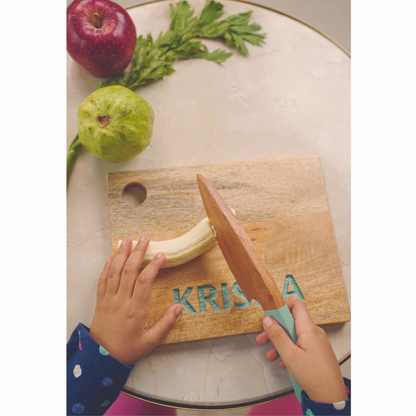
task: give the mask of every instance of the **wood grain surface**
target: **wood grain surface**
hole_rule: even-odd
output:
[[[203,175],[218,191],[226,203],[236,212],[236,216],[264,260],[282,293],[286,276],[293,276],[305,299],[305,303],[315,323],[321,325],[350,321],[350,312],[325,189],[321,166],[317,155],[280,158],[138,171],[115,172],[107,174],[107,185],[113,253],[117,251],[118,240],[127,235],[136,241],[144,232],[154,241],[175,238],[188,231],[206,216],[197,184],[197,173]],[[154,282],[149,308],[148,325],[152,325],[174,301],[174,291],[181,298],[186,290],[191,291],[187,299],[195,312],[184,311],[173,329],[161,342],[166,344],[262,331],[263,309],[253,300],[248,307],[235,284],[235,280],[217,244],[206,253],[184,265],[161,270]],[[147,197],[141,205],[131,206],[122,199],[123,192],[130,184],[139,184],[146,189]],[[210,294],[207,285],[217,291],[215,300],[219,310],[214,310],[211,303],[202,301],[200,306],[199,299]]]

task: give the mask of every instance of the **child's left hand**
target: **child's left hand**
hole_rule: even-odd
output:
[[[172,329],[183,309],[183,305],[172,305],[165,313],[152,327],[148,328],[146,324],[153,281],[165,261],[165,254],[159,253],[139,274],[139,270],[149,243],[149,237],[143,236],[132,252],[132,239],[125,237],[116,255],[108,258],[98,282],[96,307],[90,331],[90,335],[115,358],[124,364],[133,365],[157,346],[164,336]]]

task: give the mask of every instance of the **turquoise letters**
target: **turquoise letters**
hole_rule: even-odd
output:
[[[230,300],[229,295],[228,287],[227,283],[221,283],[221,288],[223,300],[224,310],[230,310],[231,308]]]
[[[244,303],[234,302],[235,307],[239,309],[243,309],[249,307],[251,303],[251,301],[247,301],[247,300],[244,294],[241,290],[237,282],[235,282],[232,287],[232,290],[235,295],[240,297],[244,299]]]
[[[206,303],[210,304],[210,305],[215,312],[220,312],[221,308],[214,299],[217,297],[218,291],[213,285],[207,284],[205,285],[197,286],[197,293],[200,313],[206,313]],[[284,300],[287,300],[288,296],[296,296],[304,302],[305,298],[293,275],[286,275],[285,278],[282,294]],[[188,298],[194,287],[188,287],[180,298],[180,294],[179,289],[173,289],[174,304],[182,304],[187,311],[191,314],[195,314],[198,313],[188,300]],[[242,298],[243,302],[234,301],[234,307],[238,309],[244,309],[250,306],[252,302],[247,300],[236,281],[232,286],[232,292],[238,297]],[[231,310],[231,304],[228,283],[221,283],[221,290],[223,302],[223,310]],[[256,306],[260,306],[259,302],[256,300]],[[292,286],[293,290],[289,291],[289,286]],[[207,290],[209,293],[205,294]]]
[[[214,311],[220,311],[220,308],[217,303],[214,299],[217,295],[217,289],[212,285],[205,285],[197,287],[200,312],[201,313],[205,313],[206,311],[206,307],[205,303],[209,303],[212,307]],[[205,291],[206,290],[210,291],[210,294],[206,296],[204,295]]]
[[[305,298],[299,286],[293,276],[294,275],[286,275],[285,278],[283,290],[282,295],[285,301],[286,301],[288,296],[297,296],[300,300],[305,301]],[[290,283],[294,291],[288,291],[289,287]]]
[[[187,300],[188,296],[189,296],[193,289],[193,287],[188,287],[181,298],[180,299],[179,289],[173,289],[174,303],[177,304],[181,303],[184,307],[190,314],[194,314],[197,313],[195,309]]]

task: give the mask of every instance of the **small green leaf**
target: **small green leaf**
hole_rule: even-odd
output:
[[[214,22],[210,24],[205,27],[201,28],[196,27],[193,32],[194,37],[195,36],[207,38],[219,38],[223,36],[227,31],[229,29],[230,25],[229,23],[225,21],[220,21],[222,22]]]
[[[221,12],[222,8],[223,10],[223,6],[221,3],[213,1],[207,1],[204,8],[201,13],[197,26],[202,27],[207,25],[211,23],[215,20],[219,18],[225,13]]]
[[[244,40],[256,46],[260,46],[265,43],[263,39],[266,37],[264,35],[254,34],[244,34],[243,36]]]
[[[234,34],[232,34],[233,40],[234,38],[235,46],[245,55],[249,55],[249,52],[246,46],[242,37]]]

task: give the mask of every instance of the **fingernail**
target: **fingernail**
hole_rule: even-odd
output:
[[[263,320],[263,324],[264,328],[268,328],[269,327],[273,324],[273,320],[270,316],[266,316]]]
[[[128,243],[129,239],[129,237],[124,237],[122,241],[122,245],[126,245]]]
[[[146,236],[144,235],[142,235],[139,240],[140,242],[144,242],[146,240]]]
[[[159,252],[161,253],[158,253],[155,257],[155,258],[160,259],[163,257],[163,253]]]
[[[112,257],[113,256],[109,256],[106,261],[106,263],[109,263],[111,261]]]
[[[179,316],[181,315],[179,314],[181,314],[183,310],[183,306],[182,305],[178,305],[175,310],[176,315]]]

